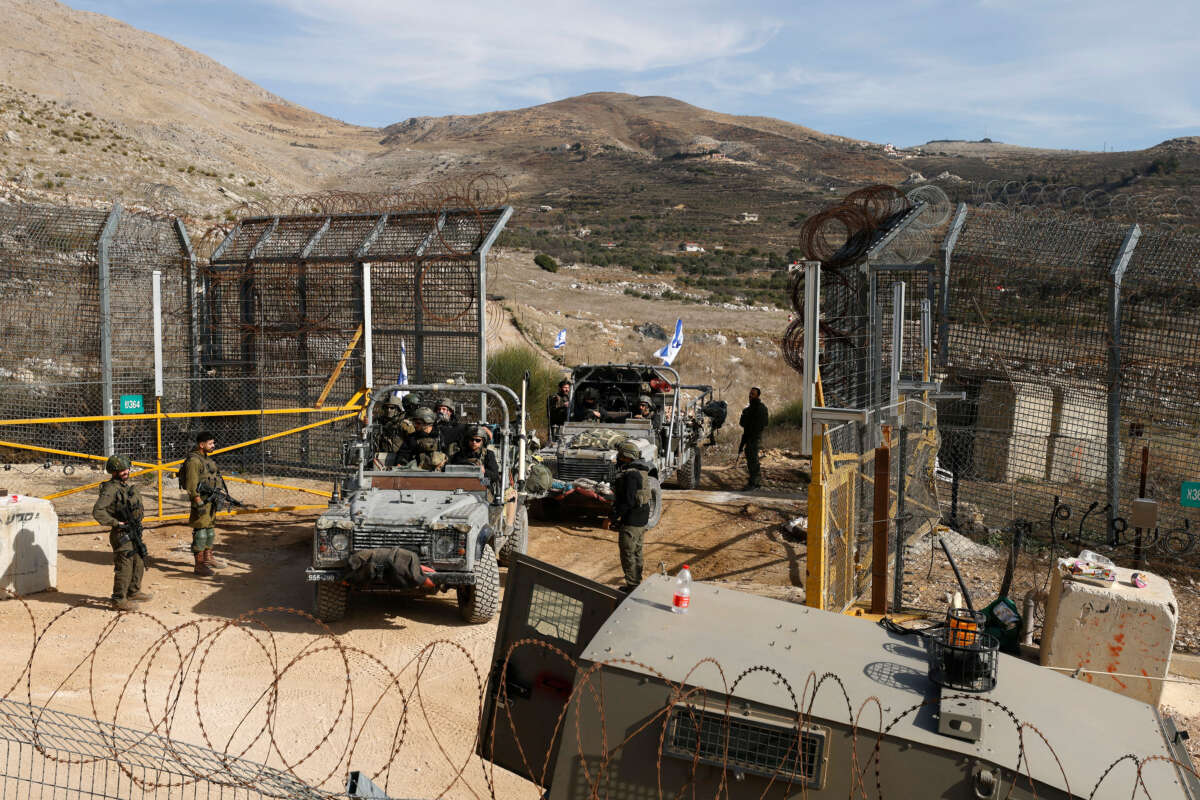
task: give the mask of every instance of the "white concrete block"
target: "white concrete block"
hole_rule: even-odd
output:
[[[1117,580],[1110,588],[1064,579],[1056,570],[1047,604],[1046,621],[1041,646],[1041,663],[1046,666],[1114,673],[1114,676],[1081,673],[1078,679],[1157,706],[1162,696],[1163,682],[1152,678],[1166,676],[1169,669],[1178,618],[1178,606],[1170,583],[1162,577],[1142,572],[1148,585],[1140,589],[1133,586],[1129,578],[1135,570],[1116,567]]]
[[[0,498],[0,587],[20,595],[26,595],[56,587],[58,520],[52,503],[47,500],[21,495],[8,494]]]

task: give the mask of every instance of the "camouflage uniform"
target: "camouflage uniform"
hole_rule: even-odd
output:
[[[99,496],[92,509],[92,515],[99,523],[110,527],[109,542],[114,554],[114,576],[112,596],[113,604],[123,608],[127,600],[136,598],[141,592],[141,584],[145,568],[144,560],[135,550],[128,533],[122,529],[121,523],[131,521],[140,522],[144,514],[142,499],[137,486],[127,480],[123,481],[115,474],[101,485]]]
[[[609,519],[619,532],[618,545],[626,589],[632,589],[642,581],[644,535],[648,525],[651,512],[648,481],[649,465],[639,459],[621,462],[620,471],[612,486],[614,497]],[[622,456],[629,457],[638,452],[636,445],[624,442],[618,451]]]
[[[200,502],[200,490],[219,485],[220,473],[215,461],[197,448],[188,455],[183,465],[181,483],[191,502],[189,520],[189,525],[194,529],[191,549],[194,555],[211,551],[215,537],[215,516],[213,502]]]

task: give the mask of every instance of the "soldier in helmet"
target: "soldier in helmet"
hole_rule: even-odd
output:
[[[435,430],[440,441],[440,449],[449,456],[454,454],[458,449],[468,427],[458,422],[457,417],[453,404],[453,399],[449,396],[442,396],[436,400],[436,405],[433,409],[436,415]]]
[[[656,429],[660,427],[662,423],[661,414],[655,409],[653,401],[650,396],[643,394],[638,397],[637,404],[637,408],[632,417],[636,419],[646,419],[652,421]]]
[[[188,493],[190,504],[189,524],[193,529],[191,550],[194,556],[194,574],[202,576],[212,576],[215,568],[226,566],[224,562],[214,558],[212,552],[215,536],[216,501],[210,497],[205,499],[207,493],[221,484],[220,472],[211,454],[215,449],[215,436],[207,431],[200,431],[195,438],[195,446],[185,459],[180,472],[181,487]]]
[[[376,453],[375,466],[379,468],[392,465],[392,455],[402,448],[406,439],[414,430],[414,424],[405,408],[408,397],[400,398],[390,393],[379,405],[376,418],[377,424],[374,447]]]
[[[618,475],[613,484],[613,502],[609,517],[602,523],[605,529],[616,527],[619,532],[618,543],[624,578],[623,592],[630,592],[641,582],[643,566],[643,542],[652,509],[652,495],[650,486],[649,465],[643,460],[636,444],[627,440],[619,445],[617,451]]]
[[[437,417],[431,409],[422,406],[413,413],[412,420],[415,430],[406,439],[396,456],[396,463],[411,468],[434,470],[442,468],[447,463],[447,457],[435,428]]]
[[[490,432],[486,426],[480,425],[468,429],[460,450],[451,460],[451,464],[477,466],[482,472],[494,495],[499,490],[500,476],[500,469],[494,453],[487,448],[491,438]]]
[[[112,606],[119,610],[128,610],[131,604],[151,599],[152,595],[141,588],[145,567],[144,560],[137,551],[129,530],[129,523],[140,523],[144,514],[142,499],[138,487],[129,480],[131,469],[130,461],[122,455],[113,455],[107,459],[105,467],[112,477],[101,485],[99,496],[93,507],[92,513],[97,522],[110,527],[109,541],[114,554],[114,576]]]

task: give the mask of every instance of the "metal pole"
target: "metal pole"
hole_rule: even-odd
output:
[[[874,503],[873,510],[871,614],[887,614],[887,575],[888,511],[890,503],[890,449],[884,445],[875,449]]]
[[[159,517],[163,516],[162,502],[163,498],[162,475],[162,432],[161,403],[164,392],[163,385],[162,332],[161,271],[155,269],[152,273],[152,296],[154,369],[155,385],[156,441],[156,458],[157,512]]]
[[[106,219],[97,243],[97,256],[100,312],[100,353],[103,389],[101,401],[103,416],[113,416],[113,389],[112,317],[111,300],[111,268],[109,252],[122,211],[121,206],[115,202]],[[113,420],[106,420],[103,424],[103,446],[105,454],[115,453],[114,430]]]
[[[893,581],[893,612],[899,612],[903,607],[904,558],[907,467],[907,428],[902,425],[899,429],[899,451],[897,485],[896,538],[895,563]]]
[[[804,301],[804,324],[802,388],[802,447],[801,454],[810,456],[813,437],[812,409],[816,401],[815,388],[819,365],[820,270],[820,261],[805,261],[804,266],[805,294]]]
[[[939,333],[938,337],[939,351],[939,364],[943,366],[947,363],[948,357],[949,307],[949,293],[953,250],[964,225],[967,214],[967,204],[959,203],[955,215],[942,246],[943,270],[941,277],[941,287],[939,299]]]
[[[1149,453],[1148,446],[1143,445],[1141,453],[1141,459],[1139,485],[1139,498],[1145,497],[1148,472],[1148,459]],[[1136,530],[1136,535],[1133,553],[1135,564],[1139,569],[1145,567],[1145,555],[1143,545],[1143,529],[1139,527]]]
[[[181,220],[177,218],[174,221],[174,228],[185,258],[187,271],[186,278],[189,318],[189,353],[190,377],[194,383],[202,377],[201,360],[200,311],[203,304],[204,286],[197,273],[197,261],[186,228]],[[198,396],[193,398],[191,406],[194,410],[198,408]],[[193,393],[197,390],[197,386],[193,384]]]
[[[1108,398],[1107,419],[1107,461],[1108,527],[1110,542],[1115,538],[1114,524],[1120,513],[1120,439],[1121,405],[1121,295],[1123,278],[1141,234],[1140,226],[1134,224],[1128,232],[1117,257],[1110,271],[1109,304]]]
[[[373,388],[373,351],[371,266],[370,262],[362,262],[363,306],[363,331],[364,353],[364,386],[368,391]]]
[[[889,404],[889,417],[900,419],[899,396],[899,386],[903,356],[905,317],[905,296],[906,284],[898,281],[893,287],[893,308],[890,377]]]

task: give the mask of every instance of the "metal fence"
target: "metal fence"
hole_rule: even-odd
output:
[[[367,389],[396,382],[403,370],[414,381],[439,382],[460,373],[469,380],[486,379],[486,254],[511,213],[510,208],[436,205],[432,208],[358,213],[247,217],[219,237],[213,230],[200,237],[213,253],[198,259],[179,219],[125,212],[23,205],[0,206],[0,289],[7,301],[0,309],[0,443],[8,469],[53,469],[60,487],[47,496],[59,499],[93,489],[97,482],[68,475],[84,463],[97,468],[111,452],[127,454],[138,469],[158,474],[149,495],[160,517],[182,511],[172,473],[202,428],[217,436],[219,463],[236,480],[259,485],[255,506],[297,507],[271,490],[292,489],[319,496],[329,495],[310,481],[325,479],[340,461],[340,446]],[[86,523],[90,506],[81,495],[76,503],[61,501],[58,510],[68,525]],[[276,482],[280,476],[311,480],[290,486]]]
[[[1181,505],[1182,483],[1196,479],[1200,459],[1200,288],[1200,240],[1169,228],[1149,228],[1062,214],[1016,214],[1005,208],[962,207],[960,235],[945,248],[939,361],[947,387],[965,391],[965,400],[941,402],[938,413],[944,442],[938,460],[952,476],[947,511],[951,525],[981,533],[1019,519],[1048,523],[1034,528],[1054,545],[1101,547],[1123,558],[1192,567],[1199,511]],[[1159,500],[1158,528],[1135,532],[1130,521],[1132,500],[1142,495]]]

